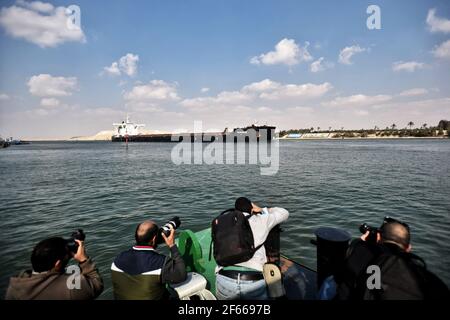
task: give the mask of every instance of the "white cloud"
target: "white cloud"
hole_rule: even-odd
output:
[[[252,83],[243,87],[243,91],[252,92],[262,92],[272,90],[279,88],[281,84],[277,82],[275,82],[269,79],[264,79],[264,80],[257,82]]]
[[[129,76],[134,76],[137,72],[137,64],[139,60],[139,56],[131,53],[127,53],[126,55],[121,57],[117,62],[113,62],[110,67],[104,67],[104,72],[111,75],[120,75],[123,73]]]
[[[3,93],[0,93],[0,101],[2,101],[9,100],[10,98],[7,94]]]
[[[17,3],[18,4],[23,7],[31,9],[35,11],[36,11],[44,13],[50,13],[52,10],[53,12],[54,7],[52,4],[48,3],[44,3],[40,1],[38,1],[28,2],[24,0],[18,0]]]
[[[403,61],[399,61],[394,63],[393,63],[392,67],[393,71],[397,71],[395,72],[402,71],[413,72],[416,70],[422,69],[426,66],[424,65],[426,64],[414,61],[405,62]]]
[[[200,89],[201,93],[205,93],[209,91],[210,89],[211,88],[204,87],[202,89],[201,87],[201,91]]]
[[[322,96],[333,88],[331,84],[327,82],[319,85],[310,83],[298,85],[294,84],[290,84],[284,85],[277,89],[271,92],[265,92],[260,95],[261,99],[278,100],[293,98],[313,98]]]
[[[237,105],[251,101],[254,97],[252,95],[238,91],[222,91],[217,96],[213,97],[200,97],[185,99],[181,101],[181,105],[185,107],[191,108],[195,108],[212,107],[220,105],[222,106],[227,105]]]
[[[60,102],[58,99],[52,98],[42,98],[40,104],[43,107],[55,107],[59,106]]]
[[[120,75],[121,73],[117,62],[113,62],[110,67],[104,67],[104,71],[109,74],[112,75]]]
[[[54,7],[51,4],[38,1],[31,2],[19,1],[14,6],[2,8],[0,12],[0,23],[5,29],[7,34],[15,38],[22,38],[41,47],[54,47],[65,42],[85,42],[86,40],[82,29],[73,24],[68,24],[68,18],[65,7]]]
[[[450,59],[450,40],[447,40],[441,44],[437,46],[436,46],[432,52],[435,57],[445,59]]]
[[[400,96],[404,97],[413,96],[424,95],[428,93],[428,90],[424,88],[414,88],[412,89],[406,90],[401,92],[399,95]]]
[[[310,67],[310,71],[314,73],[320,72],[333,67],[333,63],[324,61],[324,57],[320,57],[319,59],[311,63]]]
[[[346,47],[341,50],[339,54],[339,62],[343,64],[350,65],[354,63],[351,60],[351,59],[355,54],[364,52],[367,49],[363,48],[362,48],[358,45],[354,45],[350,47]]]
[[[137,102],[160,101],[174,101],[179,100],[175,84],[169,84],[162,80],[151,80],[148,84],[142,85],[137,85],[132,88],[131,91],[125,92],[123,96],[127,100],[131,102]]]
[[[40,74],[31,77],[27,84],[29,88],[29,92],[33,95],[41,97],[51,97],[66,96],[70,96],[77,87],[77,77],[54,77],[48,74]]]
[[[443,18],[438,17],[435,15],[436,11],[436,9],[429,9],[426,21],[431,32],[437,32],[450,33],[450,20]]]
[[[129,76],[133,76],[136,74],[137,70],[137,62],[139,61],[139,57],[140,56],[129,53],[119,59],[119,65],[122,71],[123,72]]]
[[[324,103],[322,105],[336,107],[334,106],[340,107],[367,106],[378,105],[376,104],[384,103],[391,100],[393,96],[387,95],[380,95],[370,96],[362,94],[356,94],[358,95],[353,95],[345,97],[338,97],[330,101]]]
[[[258,56],[255,56],[250,59],[250,63],[258,65],[263,64],[267,65],[284,64],[290,66],[295,65],[303,61],[309,61],[313,59],[308,50],[309,42],[305,42],[305,46],[303,48],[294,42],[296,41],[292,39],[283,38],[280,42],[276,44],[274,51],[267,52],[262,54]]]
[[[243,86],[239,91],[223,91],[216,96],[210,97],[200,97],[185,99],[181,102],[182,106],[190,108],[208,108],[230,106],[234,107],[248,105],[256,105],[261,102],[284,103],[295,100],[321,97],[333,88],[331,84],[326,82],[318,85],[309,83],[303,84],[282,84],[265,78],[264,80]]]

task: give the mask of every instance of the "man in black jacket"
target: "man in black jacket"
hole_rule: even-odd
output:
[[[159,230],[158,226],[152,221],[145,221],[137,226],[135,233],[136,245],[118,255],[112,264],[111,268],[114,293],[115,299],[132,300],[156,300],[168,298],[168,292],[166,291],[165,284],[173,284],[181,282],[185,280],[187,276],[185,264],[179,252],[174,240],[175,230],[171,226],[171,231],[168,237],[162,234],[164,240],[170,250],[171,257],[167,257],[156,252],[158,234]]]
[[[427,269],[424,261],[419,257],[411,252],[410,235],[410,230],[408,225],[392,218],[386,217],[382,225],[376,232],[375,239],[369,239],[370,232],[368,232],[351,244],[343,271],[335,277],[338,285],[337,294],[337,299],[392,300],[448,299],[449,293],[447,286],[436,276]],[[367,283],[372,273],[367,271],[369,266],[379,267],[381,288],[370,288]]]

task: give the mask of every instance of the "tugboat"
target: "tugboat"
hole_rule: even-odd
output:
[[[175,133],[165,133],[143,134],[138,130],[146,125],[142,124],[137,124],[130,121],[127,114],[126,120],[119,123],[114,123],[114,133],[111,138],[112,142],[180,142],[186,138],[193,142],[201,141],[202,142],[213,142],[219,139],[224,142],[233,140],[235,142],[250,142],[253,136],[255,140],[259,142],[261,138],[266,139],[267,142],[271,142],[275,135],[276,126],[266,126],[268,125],[259,126],[253,125],[242,128],[236,128],[230,132],[227,127],[223,132]]]
[[[10,146],[10,145],[9,141],[5,140],[4,139],[0,137],[0,148],[5,148]]]

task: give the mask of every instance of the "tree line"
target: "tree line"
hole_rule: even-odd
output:
[[[334,133],[333,137],[337,138],[342,137],[344,138],[349,137],[368,137],[369,135],[373,135],[381,137],[391,136],[406,137],[423,137],[444,136],[446,130],[448,136],[450,129],[450,121],[446,120],[441,120],[437,126],[430,126],[425,123],[418,127],[416,125],[413,121],[409,121],[404,128],[400,128],[394,123],[389,127],[382,129],[377,126],[371,129],[347,130],[343,127],[337,129],[330,127],[323,129],[319,127],[314,127],[299,129],[280,130],[279,136],[282,137],[288,134],[322,133]]]

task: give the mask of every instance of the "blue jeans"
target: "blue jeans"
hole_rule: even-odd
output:
[[[216,295],[217,299],[222,300],[265,300],[269,299],[266,287],[265,279],[254,281],[246,281],[238,279],[234,279],[218,274],[216,276]]]

